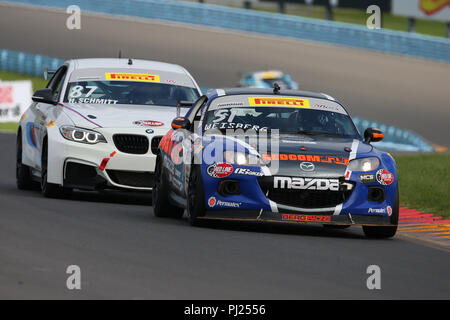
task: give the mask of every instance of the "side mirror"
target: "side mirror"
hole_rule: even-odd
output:
[[[53,93],[51,89],[47,88],[43,89],[42,89],[35,91],[32,97],[32,100],[35,102],[51,104],[56,105],[57,102],[53,100]]]
[[[184,129],[189,130],[191,126],[190,120],[184,117],[178,117],[173,120],[171,125],[172,129],[176,130],[180,129]]]
[[[379,129],[375,128],[367,128],[364,133],[364,141],[367,143],[374,142],[378,142],[382,140],[383,140],[384,136],[383,132]]]
[[[179,99],[177,106],[177,117],[180,117],[181,112],[181,108],[184,107],[184,108],[188,108],[193,107],[191,106],[195,103],[194,102],[188,101],[180,101]]]

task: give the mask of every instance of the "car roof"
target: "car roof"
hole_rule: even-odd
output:
[[[338,102],[337,100],[327,94],[308,91],[296,90],[279,90],[278,94],[274,94],[273,89],[269,88],[225,88],[221,89],[209,90],[206,95],[207,95],[209,99],[215,96],[244,95],[258,95],[287,96],[297,96],[324,99]]]
[[[167,63],[156,61],[145,60],[135,59],[131,59],[132,63],[130,66],[129,62],[129,58],[91,58],[87,59],[76,59],[68,61],[72,63],[75,70],[83,69],[100,68],[119,68],[121,67],[131,69],[141,69],[159,70],[168,72],[181,73],[186,74],[186,70],[182,66],[174,64]]]

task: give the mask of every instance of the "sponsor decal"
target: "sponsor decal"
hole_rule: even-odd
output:
[[[392,184],[394,180],[394,176],[392,173],[385,169],[381,169],[376,172],[376,179],[380,184],[385,186],[388,185]]]
[[[368,213],[386,213],[386,209],[384,208],[369,208],[368,211]]]
[[[446,6],[450,6],[450,2],[447,0],[421,0],[419,5],[421,10],[427,15],[431,15],[445,8]]]
[[[221,163],[216,163],[208,167],[207,170],[208,175],[215,178],[224,178],[232,174],[233,172],[233,167],[232,165],[228,163],[223,162]]]
[[[208,206],[210,207],[214,207],[216,204],[216,198],[214,197],[210,197],[208,200]]]
[[[306,190],[322,190],[339,191],[339,179],[324,179],[320,178],[316,179],[314,178],[292,177],[274,177],[274,183],[273,188],[285,189]]]
[[[310,104],[308,99],[296,98],[285,98],[279,97],[281,98],[273,97],[249,97],[249,105],[252,106],[272,106],[289,107],[293,107],[310,108]]]
[[[255,176],[263,176],[263,173],[261,172],[252,171],[252,170],[245,168],[236,168],[234,172],[236,174],[246,175]]]
[[[105,73],[105,78],[106,80],[115,81],[131,81],[150,82],[160,82],[160,78],[159,75],[146,74],[134,73]]]
[[[362,183],[368,183],[375,182],[375,175],[373,174],[359,174],[359,181]]]
[[[303,162],[301,163],[300,164],[300,169],[303,171],[310,172],[315,170],[315,167],[313,163],[309,162]]]
[[[157,127],[162,126],[165,124],[163,123],[158,121],[148,120],[137,120],[139,121],[134,121],[133,124],[139,126],[146,127],[144,126],[151,127]]]
[[[53,120],[49,122],[46,126],[47,129],[52,127],[55,126],[55,122]]]
[[[208,199],[208,206],[212,208],[216,206],[224,207],[239,208],[241,204],[241,203],[225,201],[218,200],[214,197],[213,196]]]
[[[237,106],[241,106],[245,105],[241,102],[232,102],[228,103],[220,103],[216,106],[220,108],[221,107],[228,107]]]
[[[170,174],[173,175],[175,171],[175,164],[169,159],[171,158],[166,155],[163,155],[163,163],[162,161],[163,166],[167,169]]]
[[[347,165],[349,161],[349,158],[331,156],[315,155],[293,154],[262,154],[262,158],[265,162],[273,160],[278,161],[276,160],[285,161],[306,161],[311,162],[332,163],[342,165]]]
[[[172,176],[171,178],[171,182],[172,184],[177,190],[182,191],[183,187],[182,183],[179,179],[178,180],[176,176]]]
[[[392,214],[392,207],[391,206],[387,206],[387,212],[390,217]]]
[[[331,216],[310,215],[291,214],[282,214],[282,220],[285,221],[290,221],[309,222],[331,222]]]

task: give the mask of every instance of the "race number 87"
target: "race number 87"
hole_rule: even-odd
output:
[[[70,98],[78,98],[82,96],[83,94],[84,87],[80,85],[77,85],[72,88],[69,95]],[[97,86],[86,86],[85,88],[89,89],[85,96],[86,98],[93,94],[93,93],[97,88]]]

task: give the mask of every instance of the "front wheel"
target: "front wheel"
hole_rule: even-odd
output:
[[[42,150],[41,167],[41,192],[45,197],[54,198],[62,198],[66,197],[71,193],[72,189],[66,188],[61,187],[56,184],[50,183],[48,181],[48,148],[47,141],[44,141]]]
[[[398,226],[399,212],[399,192],[397,187],[396,195],[396,199],[394,205],[393,211],[391,217],[391,223],[395,226],[363,226],[363,232],[367,238],[375,238],[379,239],[386,238],[391,238],[396,234]]]
[[[156,161],[155,172],[155,180],[152,192],[152,202],[154,214],[157,217],[182,218],[185,209],[177,207],[170,203],[169,194],[169,188],[167,182],[164,177],[164,172],[161,158],[159,156]]]
[[[20,130],[17,136],[16,149],[16,185],[19,190],[31,190],[36,189],[36,183],[32,180],[30,167],[27,166],[22,163],[22,135]]]
[[[189,221],[192,226],[197,226],[201,223],[198,218],[205,215],[205,205],[204,194],[203,181],[201,177],[201,170],[199,165],[191,166],[191,171],[190,175],[188,191],[187,198],[187,210]]]

